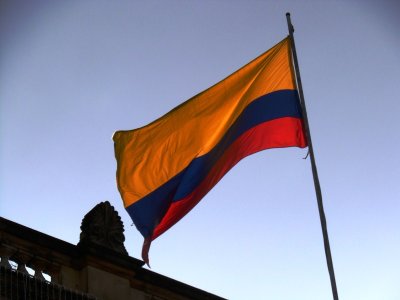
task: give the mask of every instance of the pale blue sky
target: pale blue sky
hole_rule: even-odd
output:
[[[114,131],[143,126],[226,76],[287,36],[286,11],[291,12],[309,118],[322,190],[340,299],[395,300],[400,299],[400,156],[400,105],[398,88],[400,84],[400,1],[49,1],[20,1],[2,0],[0,10],[0,215],[4,217],[74,244],[78,242],[82,217],[100,201],[109,200],[118,211],[125,224],[126,248],[131,256],[140,257],[142,238],[133,226],[123,206],[115,184],[115,162],[111,137]],[[152,243],[150,254],[153,271],[230,299],[322,300],[332,299],[309,160],[302,160],[307,151],[294,148],[264,151],[243,160],[182,221]]]

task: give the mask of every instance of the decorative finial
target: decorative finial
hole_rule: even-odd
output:
[[[96,244],[105,247],[122,254],[128,255],[124,245],[125,238],[123,233],[124,231],[124,226],[118,213],[108,201],[106,201],[98,204],[84,216],[81,226],[81,231],[79,245]]]

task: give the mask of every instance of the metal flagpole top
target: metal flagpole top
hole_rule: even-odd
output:
[[[290,12],[287,12],[286,15],[287,20],[289,29],[289,32],[292,33],[294,32],[294,28],[291,22],[290,16]]]

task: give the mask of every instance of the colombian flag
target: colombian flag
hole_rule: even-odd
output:
[[[125,206],[135,225],[145,239],[142,254],[144,261],[148,264],[148,253],[151,242],[185,216],[230,169],[244,157],[265,149],[297,146],[302,148],[307,146],[303,126],[301,110],[292,67],[290,43],[289,37],[285,39],[243,67],[215,85],[190,99],[155,121],[138,129],[116,132],[113,137],[117,164],[117,184]]]

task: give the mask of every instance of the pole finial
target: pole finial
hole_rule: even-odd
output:
[[[294,30],[294,28],[291,22],[291,19],[289,11],[288,13],[287,11],[286,16],[288,26],[289,34],[293,34]]]

